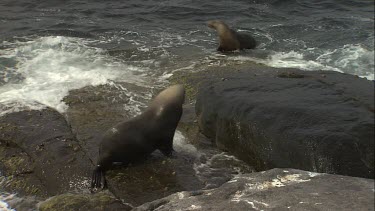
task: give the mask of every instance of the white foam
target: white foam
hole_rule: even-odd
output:
[[[350,44],[334,50],[329,50],[325,52],[317,58],[317,61],[324,64],[329,64],[338,68],[345,72],[358,75],[366,78],[370,80],[374,80],[374,51],[366,48],[359,44],[354,45]]]
[[[191,144],[187,143],[186,139],[180,131],[176,130],[174,137],[173,145],[174,149],[178,152],[185,152],[191,155],[197,156],[198,154],[198,152],[196,148]]]
[[[258,63],[264,64],[268,66],[280,68],[298,68],[306,70],[330,70],[335,71],[342,72],[340,69],[333,67],[321,64],[318,62],[311,60],[307,60],[305,59],[303,54],[299,52],[293,51],[289,51],[291,52],[274,52],[269,55],[266,59],[252,58],[241,56],[234,58],[236,60],[247,60],[252,61]]]
[[[125,64],[111,60],[100,48],[90,47],[89,41],[79,38],[74,38],[58,36],[51,36],[34,39],[30,41],[8,44],[9,48],[0,51],[0,57],[16,60],[18,64],[15,71],[25,79],[18,83],[9,83],[0,87],[0,104],[4,105],[0,114],[1,115],[17,110],[30,109],[40,109],[46,106],[52,107],[61,112],[65,111],[67,107],[61,100],[68,94],[69,90],[81,88],[90,85],[94,86],[107,83],[112,80],[118,80],[136,83],[142,83],[142,76],[131,74],[135,71],[139,71],[139,69]]]
[[[312,172],[308,172],[308,175],[311,177],[315,177],[321,175],[321,173]]]
[[[0,193],[0,210],[3,211],[16,211],[16,210],[11,208],[6,202],[6,201],[11,199],[16,195],[14,194]]]
[[[359,44],[349,44],[333,50],[322,50],[315,48],[307,48],[297,51],[293,50],[288,52],[271,52],[267,58],[260,58],[244,56],[229,57],[229,59],[238,60],[245,60],[263,64],[273,67],[284,68],[297,68],[305,70],[328,70],[342,72],[357,75],[368,79],[369,80],[374,80],[374,51],[366,48]]]

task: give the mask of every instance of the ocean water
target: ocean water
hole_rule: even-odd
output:
[[[275,67],[293,67],[307,70],[332,70],[357,75],[374,81],[374,2],[367,0],[319,0],[315,1],[303,0],[210,0],[202,1],[162,0],[158,1],[142,0],[119,1],[115,0],[94,0],[90,1],[78,0],[0,0],[0,115],[27,109],[39,109],[50,106],[63,113],[69,107],[61,100],[72,90],[90,85],[113,84],[117,82],[125,82],[148,88],[163,86],[174,71],[197,71],[211,65],[231,65],[234,61],[246,64],[256,62]],[[206,26],[206,22],[213,19],[221,19],[236,30],[252,34],[259,43],[258,49],[227,54],[217,53],[217,33]],[[0,208],[6,209],[6,205],[0,203]]]
[[[293,67],[309,70],[333,70],[357,75],[374,80],[374,5],[372,1],[363,0],[359,1],[324,0],[320,1],[296,0],[280,0],[252,1],[238,0],[224,1],[210,0],[205,2],[172,0],[156,1],[119,1],[115,0],[103,1],[96,0],[88,2],[81,0],[53,1],[33,0],[0,0],[0,115],[28,108],[38,109],[46,105],[64,112],[67,107],[61,100],[71,90],[90,85],[97,85],[117,81],[124,81],[153,87],[161,83],[176,70],[192,71],[208,65],[218,58],[229,61],[256,62],[275,67]],[[217,34],[206,26],[206,22],[212,19],[224,20],[235,29],[252,34],[260,44],[257,50],[249,50],[231,55],[224,55],[216,52],[217,44]]]

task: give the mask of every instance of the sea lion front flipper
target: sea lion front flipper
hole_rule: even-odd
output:
[[[93,171],[92,179],[91,183],[91,187],[92,189],[97,188],[101,188],[101,182],[103,174],[102,170],[99,164]],[[104,179],[105,181],[105,178]]]
[[[172,148],[173,149],[166,149],[160,148],[159,150],[161,151],[163,155],[169,158],[174,158],[176,157],[175,152],[176,151]]]
[[[105,171],[104,171],[98,166],[93,172],[91,184],[91,189],[95,189],[94,188],[98,189],[100,188],[107,189],[107,181],[105,175]],[[103,182],[103,186],[102,188],[102,184]]]
[[[223,49],[220,45],[217,49],[217,51],[224,52],[225,51],[224,48]]]
[[[174,151],[173,147],[174,131],[169,131],[163,135],[163,138],[159,140],[159,146],[157,148],[161,151],[164,156],[168,157],[172,157],[172,155]]]
[[[164,156],[168,157],[172,157],[172,155],[174,151],[174,149],[172,148],[163,147],[159,147],[159,149],[162,153]]]

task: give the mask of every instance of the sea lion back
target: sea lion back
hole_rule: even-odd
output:
[[[255,39],[251,36],[247,34],[241,33],[237,33],[237,39],[239,40],[240,44],[240,49],[255,49],[257,45],[257,43]]]

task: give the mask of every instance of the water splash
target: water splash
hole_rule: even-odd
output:
[[[95,86],[107,83],[113,80],[124,81],[132,83],[143,83],[143,79],[142,75],[133,73],[139,72],[140,68],[130,66],[120,62],[114,61],[102,49],[89,46],[90,40],[79,38],[56,36],[38,38],[27,41],[11,43],[6,43],[7,48],[0,51],[0,59],[6,59],[14,62],[17,65],[4,68],[5,75],[10,72],[13,72],[12,76],[19,74],[19,81],[5,80],[5,85],[0,86],[0,115],[20,110],[29,109],[40,109],[46,106],[52,107],[56,109],[60,112],[64,112],[68,106],[60,100],[68,94],[69,90],[81,88],[85,86],[91,85]]]

